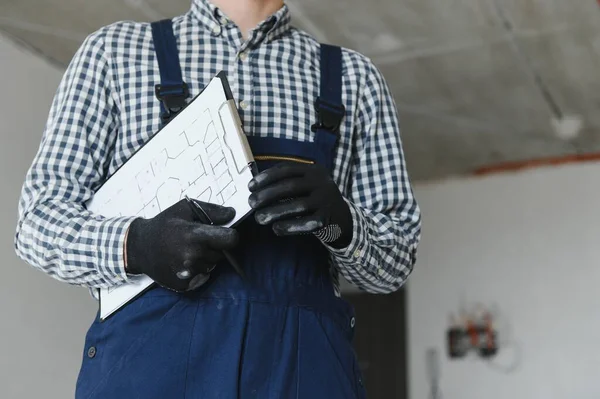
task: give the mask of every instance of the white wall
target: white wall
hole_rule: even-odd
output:
[[[408,285],[409,313],[410,399],[429,399],[425,361],[426,351],[430,347],[438,349],[441,355],[441,389],[444,399],[600,399],[600,164],[580,164],[561,168],[541,169],[521,173],[417,187],[416,194],[423,211],[423,238],[417,266]],[[503,374],[472,358],[451,362],[446,358],[444,343],[449,314],[458,310],[462,303],[468,305],[477,302],[497,306],[502,315],[500,332],[508,340],[507,322],[512,330],[512,339],[521,349],[522,360],[518,369],[510,374]],[[496,361],[509,364],[513,355],[513,349],[506,349]]]
[[[26,172],[38,147],[49,108],[62,73],[41,60],[21,50],[0,36],[0,185],[2,192],[0,199],[0,254],[1,264],[0,289],[0,398],[13,399],[40,397],[62,399],[74,396],[74,386],[81,359],[81,353],[85,333],[94,316],[96,306],[86,290],[59,283],[21,262],[13,252],[13,238],[16,225],[17,204],[21,186]]]

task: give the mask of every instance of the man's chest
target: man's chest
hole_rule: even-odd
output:
[[[180,44],[179,55],[183,78],[190,88],[192,98],[220,71],[226,71],[246,134],[250,136],[280,138],[304,142],[313,142],[316,134],[310,128],[317,120],[317,113],[314,105],[320,90],[320,66],[318,58],[307,56],[307,52],[318,54],[318,50],[294,46],[293,42],[268,44],[255,48],[234,49],[209,37],[196,41],[183,40]],[[117,105],[119,123],[113,160],[109,168],[110,174],[123,163],[160,128],[160,105],[154,91],[154,86],[162,81],[151,41],[134,49],[116,53],[113,60],[116,89],[114,95]],[[341,127],[339,147],[347,148],[352,139],[352,117],[346,117]],[[344,98],[347,115],[352,115],[354,106],[351,95]]]

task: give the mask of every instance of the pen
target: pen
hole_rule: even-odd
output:
[[[200,220],[203,223],[211,225],[214,225],[214,223],[204,209],[197,202],[192,200],[186,194],[185,198],[187,202],[191,209],[194,213]],[[229,251],[224,250],[223,252],[225,257],[229,262],[236,272],[243,278],[245,278],[245,274],[243,270],[237,261]]]

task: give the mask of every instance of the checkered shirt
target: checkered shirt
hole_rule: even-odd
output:
[[[123,256],[124,236],[133,217],[105,218],[87,211],[84,205],[105,180],[133,155],[160,127],[160,107],[153,88],[161,81],[149,24],[128,21],[113,24],[88,35],[69,65],[56,93],[40,146],[25,181],[19,205],[19,219],[15,241],[17,254],[28,263],[61,281],[93,288],[115,286],[127,280]],[[397,290],[408,277],[414,265],[420,233],[420,212],[414,197],[405,166],[396,107],[385,80],[370,60],[354,51],[343,49],[343,102],[347,109],[334,162],[333,176],[350,207],[354,222],[353,240],[346,249],[329,248],[336,290],[340,273],[353,284],[369,292],[382,293]],[[319,93],[320,77],[320,46],[314,38],[290,25],[290,14],[286,5],[264,21],[244,40],[239,29],[218,9],[206,0],[193,0],[191,11],[173,19],[184,79],[194,95],[222,69],[227,72],[247,135],[313,141],[310,126],[318,119],[313,104]]]

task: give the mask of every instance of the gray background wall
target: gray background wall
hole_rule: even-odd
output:
[[[61,399],[74,397],[74,385],[80,363],[80,355],[86,330],[93,319],[97,306],[85,289],[74,287],[59,283],[21,262],[13,252],[13,239],[16,223],[17,203],[24,176],[38,147],[48,111],[62,72],[0,37],[0,133],[0,185],[2,189],[0,199],[0,325],[0,398],[6,399],[37,398]]]

